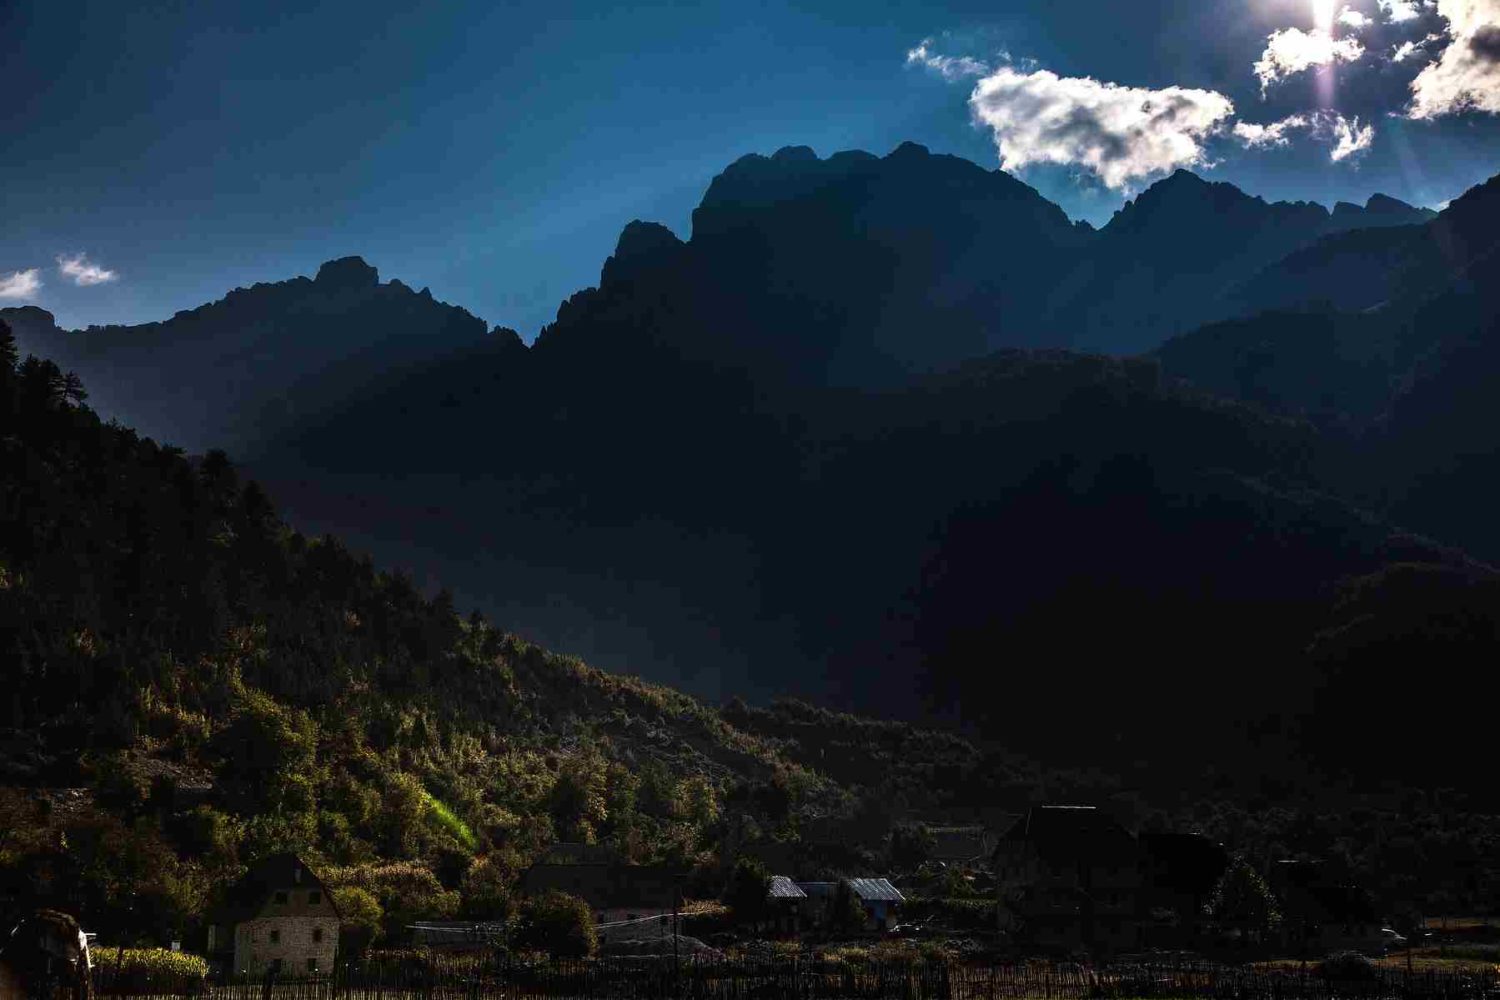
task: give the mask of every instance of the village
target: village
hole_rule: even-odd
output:
[[[0,948],[0,999],[37,996],[37,980],[49,982],[46,995],[73,1000],[95,993],[195,993],[214,984],[307,984],[333,990],[341,975],[416,959],[431,977],[443,969],[466,969],[471,985],[479,969],[519,960],[597,962],[596,977],[624,968],[706,969],[722,963],[805,961],[811,957],[983,967],[1105,969],[1128,963],[1179,968],[1279,966],[1320,969],[1334,961],[1397,969],[1431,950],[1430,930],[1383,919],[1372,894],[1323,861],[1285,859],[1257,871],[1213,841],[1195,833],[1134,832],[1093,806],[1039,805],[997,832],[980,825],[923,827],[910,852],[913,869],[813,879],[772,867],[791,863],[781,845],[750,845],[737,856],[721,900],[693,898],[687,873],[663,866],[630,864],[600,845],[559,843],[522,873],[516,890],[535,927],[519,928],[517,919],[412,920],[407,939],[361,955],[335,898],[313,868],[294,852],[265,857],[224,893],[199,942],[160,942],[202,970],[201,983],[165,987],[122,974],[123,955],[63,913],[45,910],[21,920]]]

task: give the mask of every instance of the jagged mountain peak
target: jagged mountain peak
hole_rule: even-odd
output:
[[[325,262],[319,267],[314,282],[319,285],[353,289],[373,287],[379,284],[379,270],[370,265],[361,256],[347,256]]]

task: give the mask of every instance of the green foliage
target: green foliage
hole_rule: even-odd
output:
[[[935,844],[933,835],[924,824],[898,824],[892,828],[889,838],[889,856],[892,864],[902,871],[916,871],[930,856]]]
[[[390,940],[401,940],[407,935],[407,926],[419,919],[446,919],[456,914],[460,901],[458,892],[446,889],[429,866],[416,862],[393,862],[380,864],[328,868],[319,873],[332,892],[351,887],[363,890],[375,899],[384,913],[380,936]]]
[[[463,876],[460,889],[462,899],[461,914],[469,918],[493,921],[504,919],[510,913],[515,882],[521,868],[519,855],[502,850],[474,860]]]
[[[723,894],[723,902],[729,906],[736,920],[742,922],[753,922],[762,918],[768,907],[767,895],[772,876],[763,863],[754,858],[742,856],[737,859]]]
[[[829,929],[836,933],[854,933],[864,929],[868,918],[862,904],[846,880],[839,880],[828,903],[827,922]]]
[[[1278,925],[1281,920],[1278,902],[1265,880],[1255,871],[1243,856],[1236,856],[1220,878],[1214,889],[1206,906],[1207,913],[1225,929],[1238,931],[1255,940]]]
[[[512,945],[520,950],[545,952],[556,958],[577,958],[591,956],[598,947],[597,932],[588,906],[582,899],[560,892],[550,892],[528,899],[521,905],[512,938]]]
[[[341,918],[340,937],[340,952],[346,956],[358,956],[380,939],[384,920],[384,910],[374,893],[357,885],[342,885],[329,890]]]

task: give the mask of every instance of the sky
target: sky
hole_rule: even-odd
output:
[[[652,4],[349,0],[320,3],[0,0],[0,57],[7,69],[0,118],[0,305],[40,304],[68,326],[163,319],[245,285],[313,273],[323,260],[359,253],[383,272],[532,338],[570,293],[593,283],[625,222],[650,218],[688,236],[690,214],[711,178],[740,155],[805,144],[824,155],[852,147],[884,154],[906,139],[1016,174],[1075,216],[1101,225],[1127,198],[1178,166],[1273,199],[1364,202],[1375,191],[1434,207],[1500,171],[1500,0],[1023,0],[874,5],[862,1]]]

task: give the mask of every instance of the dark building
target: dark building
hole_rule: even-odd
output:
[[[1371,894],[1356,884],[1337,868],[1322,861],[1284,860],[1271,865],[1268,881],[1281,906],[1283,943],[1291,954],[1307,957],[1320,957],[1335,951],[1352,950],[1376,954],[1384,948],[1379,911]]]
[[[999,887],[999,927],[1017,941],[1046,950],[1086,949],[1107,952],[1136,947],[1140,942],[1139,911],[1143,882],[1137,838],[1105,812],[1089,806],[1036,806],[1001,837],[993,859]]]
[[[558,891],[580,898],[588,904],[598,924],[609,924],[671,914],[680,903],[681,874],[665,866],[630,865],[617,861],[605,861],[600,863],[540,863],[527,868],[520,880],[519,887],[522,897],[538,896],[549,891]]]

